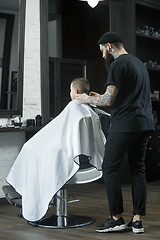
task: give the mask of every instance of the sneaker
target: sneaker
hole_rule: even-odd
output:
[[[102,225],[97,227],[96,230],[98,232],[113,232],[122,231],[126,230],[126,225],[122,217],[118,220],[114,220],[111,216],[109,219],[105,221]]]
[[[132,222],[132,229],[133,233],[144,233],[144,229],[142,223],[142,221],[134,221],[136,222]]]
[[[137,221],[133,222],[132,218],[131,221],[127,224],[126,229],[130,231],[131,229],[132,231],[132,232],[137,234],[140,233],[144,233],[144,229],[142,223],[142,221]]]

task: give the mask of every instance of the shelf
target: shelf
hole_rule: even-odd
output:
[[[1,128],[0,129],[0,133],[3,132],[36,132],[40,130],[42,128],[40,127],[18,127],[20,128],[14,127],[3,127]]]
[[[160,99],[152,99],[152,102],[160,102]]]
[[[139,37],[145,38],[153,40],[157,40],[160,41],[160,37],[157,37],[143,34],[139,33],[136,33],[136,36]]]
[[[148,67],[146,68],[150,71],[160,71],[160,68],[154,68]]]

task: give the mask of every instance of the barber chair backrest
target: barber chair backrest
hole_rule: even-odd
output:
[[[68,181],[68,184],[80,184],[89,183],[97,180],[101,178],[102,176],[102,171],[100,171],[98,170],[89,163],[89,158],[86,156],[82,155],[79,157],[80,163],[80,168],[76,174]],[[102,130],[106,138],[107,138],[109,126],[110,126],[110,114],[103,111],[104,110],[99,109],[96,107],[90,106],[96,113],[99,117],[101,124]]]
[[[80,167],[78,171],[68,182],[68,184],[80,184],[89,183],[97,180],[101,178],[102,176],[102,171],[100,171],[98,170],[89,163],[89,158],[87,156],[81,155],[79,157],[80,163]]]

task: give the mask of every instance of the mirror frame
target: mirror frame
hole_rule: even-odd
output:
[[[23,79],[24,61],[24,48],[25,30],[25,20],[26,4],[26,0],[19,0],[19,40],[18,53],[19,57],[18,76],[18,89],[17,94],[18,92],[17,99],[17,109],[9,110],[4,109],[0,109],[0,118],[5,117],[10,117],[13,115],[22,115],[23,99]]]
[[[42,114],[42,118],[43,124],[49,123],[48,122],[50,118],[49,107],[49,66],[48,47],[48,0],[40,0],[40,44],[41,62],[41,102]]]

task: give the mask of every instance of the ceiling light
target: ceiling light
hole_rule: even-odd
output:
[[[102,0],[79,0],[82,1],[87,1],[90,7],[94,8],[95,7],[98,5],[99,1],[104,1]]]
[[[93,8],[97,6],[99,1],[100,0],[87,0],[88,4]]]

